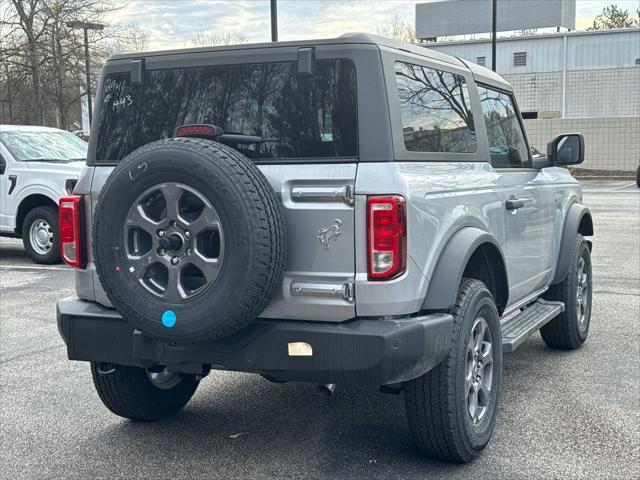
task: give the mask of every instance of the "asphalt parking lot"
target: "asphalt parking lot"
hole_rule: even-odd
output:
[[[413,448],[406,423],[402,396],[384,395],[367,388],[339,387],[333,399],[318,398],[309,384],[274,385],[255,375],[213,371],[202,383],[194,398],[176,418],[157,424],[134,423],[112,415],[101,404],[93,388],[88,364],[69,362],[55,323],[55,300],[73,292],[73,271],[63,266],[47,267],[31,264],[18,240],[0,239],[0,477],[8,479],[29,478],[354,478],[480,478],[484,479],[557,478],[639,478],[640,467],[640,191],[630,182],[605,181],[584,183],[585,201],[594,215],[594,301],[590,337],[582,349],[571,353],[548,350],[537,333],[515,353],[505,355],[502,402],[493,441],[481,457],[467,466],[448,465],[424,459]]]

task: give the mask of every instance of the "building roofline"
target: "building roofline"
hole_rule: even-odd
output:
[[[635,32],[640,33],[640,28],[634,27],[628,28],[604,30],[575,31],[556,33],[547,33],[539,34],[502,37],[497,37],[497,43],[513,41],[532,40],[547,38],[561,38],[565,36],[588,36],[595,35],[618,34]],[[419,45],[426,48],[430,48],[436,46],[474,44],[491,43],[491,38],[481,38],[483,39],[461,40],[454,40],[420,43]]]

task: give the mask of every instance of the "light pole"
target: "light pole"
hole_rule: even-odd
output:
[[[278,41],[278,37],[277,14],[277,0],[270,0],[271,25],[271,39],[274,43]]]
[[[92,107],[91,88],[90,65],[88,34],[88,30],[103,30],[104,26],[103,24],[92,22],[77,21],[67,22],[67,27],[75,29],[82,29],[84,33],[85,66],[86,80],[86,89],[88,110],[89,124],[91,124],[92,118]]]
[[[495,73],[496,69],[496,45],[497,23],[497,0],[492,0],[492,59],[492,69]]]

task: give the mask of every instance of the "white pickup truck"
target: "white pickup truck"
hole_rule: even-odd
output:
[[[57,205],[59,198],[71,193],[80,175],[86,158],[87,144],[75,135],[59,129],[35,126],[0,125],[0,236],[22,237],[26,252],[37,263],[47,264],[58,263],[60,259],[58,231],[58,210]]]

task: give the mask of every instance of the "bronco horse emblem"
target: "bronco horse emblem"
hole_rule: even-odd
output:
[[[341,229],[342,221],[339,219],[334,219],[332,225],[323,228],[318,231],[317,237],[323,246],[325,250],[330,250],[330,242],[333,238],[334,242],[342,233]]]

